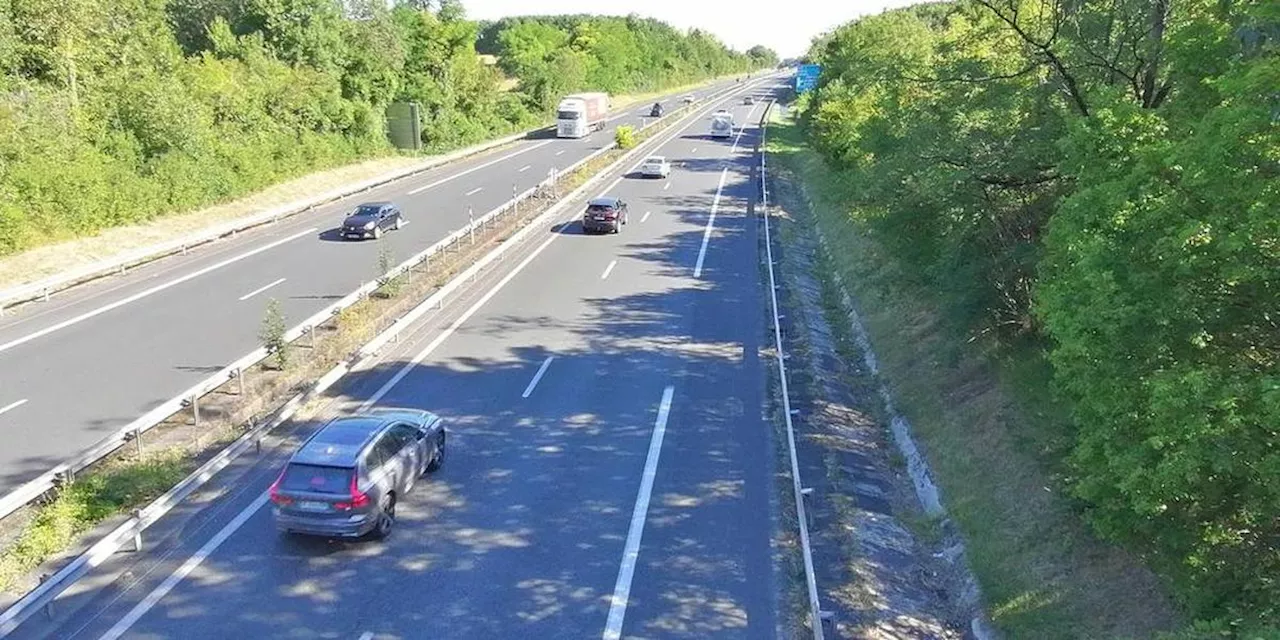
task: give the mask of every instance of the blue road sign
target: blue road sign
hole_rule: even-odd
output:
[[[816,64],[804,64],[799,67],[795,75],[795,89],[797,93],[803,93],[815,88],[820,71],[820,66]]]

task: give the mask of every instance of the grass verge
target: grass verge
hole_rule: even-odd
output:
[[[556,198],[533,198],[486,229],[477,230],[473,241],[464,241],[394,280],[387,281],[372,295],[337,314],[332,321],[316,327],[312,337],[301,338],[290,346],[292,354],[285,368],[273,368],[274,357],[245,372],[241,382],[231,383],[200,398],[201,421],[197,424],[192,413],[182,412],[145,434],[146,445],[124,447],[97,466],[79,474],[75,482],[59,490],[47,502],[12,515],[23,520],[20,531],[0,551],[0,592],[18,594],[34,586],[33,570],[77,546],[85,534],[104,521],[143,506],[179,482],[217,448],[268,418],[290,398],[304,389],[446,283],[451,276],[476,261],[556,203]],[[556,193],[567,194],[623,155],[623,151],[613,149],[560,178]],[[674,117],[636,133],[637,144],[664,131],[680,117]],[[376,264],[370,264],[371,276],[404,259],[380,251]]]
[[[1033,352],[1011,361],[995,362],[982,341],[969,341],[928,292],[909,286],[855,212],[845,207],[848,179],[827,167],[805,144],[803,133],[790,120],[774,119],[766,148],[777,179],[800,185],[806,205],[833,249],[828,268],[839,274],[859,306],[864,325],[877,351],[880,371],[928,457],[950,514],[965,535],[970,563],[982,587],[992,620],[1012,639],[1149,637],[1180,625],[1179,616],[1157,578],[1135,558],[1095,537],[1059,489],[1054,473],[1062,447],[1064,411],[1052,401],[1042,360]]]

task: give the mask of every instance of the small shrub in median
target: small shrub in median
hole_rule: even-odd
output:
[[[636,131],[634,127],[630,125],[618,126],[615,132],[615,143],[622,149],[630,149],[636,145]]]
[[[400,277],[388,279],[383,277],[395,266],[395,259],[393,249],[384,241],[380,241],[377,268],[377,275],[380,287],[379,292],[383,297],[388,298],[396,296],[401,291],[401,281]]]
[[[264,348],[274,357],[277,370],[284,370],[289,363],[290,345],[284,336],[287,330],[284,316],[280,308],[279,300],[273,298],[268,302],[263,321],[260,334],[260,339]]]

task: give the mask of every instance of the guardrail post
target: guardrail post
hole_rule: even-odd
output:
[[[136,454],[140,459],[143,453],[142,446],[143,446],[142,439],[142,431],[140,426],[134,428],[133,439],[135,443],[135,450]]]
[[[133,550],[135,553],[139,553],[143,550],[142,531],[140,527],[141,519],[141,509],[134,509],[132,514],[135,521],[133,536]]]
[[[472,206],[468,204],[468,216],[469,222],[468,226],[470,242],[472,244],[474,244],[475,238],[475,229]]]
[[[303,329],[307,337],[308,343],[307,345],[309,349],[315,349],[315,326],[308,326]]]
[[[813,488],[811,487],[801,488],[801,496],[805,503],[806,519],[806,524],[808,528],[814,528],[812,501]]]
[[[232,375],[236,382],[236,395],[244,395],[245,391],[245,385],[244,380],[245,372],[241,369],[238,368],[232,371]]]
[[[200,418],[199,399],[199,395],[193,395],[189,401],[190,405],[192,408],[194,425],[199,426],[201,421]]]
[[[42,290],[42,297],[43,301],[48,302],[50,298],[50,288],[45,286]],[[123,268],[122,266],[121,271],[123,275]]]
[[[47,618],[52,620],[54,615],[53,610],[54,598],[50,598],[45,604],[43,608]],[[52,575],[45,573],[40,576],[40,583],[42,584],[46,582]]]
[[[512,190],[513,214],[518,218],[519,213],[518,209],[519,201],[517,198],[517,185],[513,181]]]

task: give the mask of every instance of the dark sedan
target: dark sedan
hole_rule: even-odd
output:
[[[628,223],[628,204],[617,197],[600,197],[590,201],[582,219],[583,230],[588,233],[597,232],[606,232],[619,233],[623,225]]]
[[[342,237],[358,239],[370,238],[379,239],[386,230],[399,229],[404,225],[403,213],[392,203],[388,202],[361,203],[344,221],[340,232]]]

